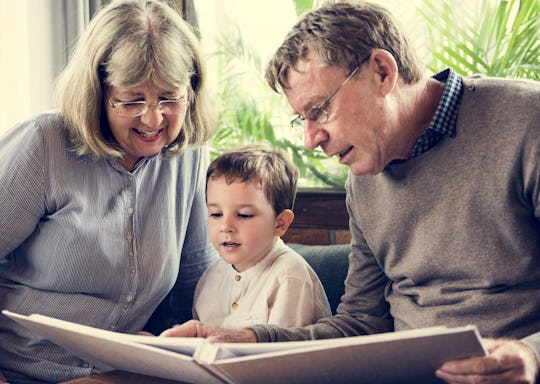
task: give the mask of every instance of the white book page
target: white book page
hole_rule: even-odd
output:
[[[38,335],[51,341],[103,371],[116,369],[169,379],[203,384],[212,383],[222,383],[223,381],[195,362],[191,355],[182,354],[133,341],[139,339],[158,339],[157,337],[153,337],[122,334],[98,329],[40,315],[25,316],[4,310],[2,313],[16,321]],[[193,350],[195,345],[205,341],[201,339],[188,339],[191,345],[185,348]]]
[[[239,357],[225,358],[215,362],[212,367],[231,382],[242,383],[274,384],[291,383],[331,383],[410,384],[439,384],[440,380],[435,375],[435,371],[444,361],[485,355],[476,327],[451,328],[453,329],[438,328],[427,330],[396,332],[389,334],[332,339],[330,344],[310,346],[292,350],[284,350]]]
[[[393,340],[397,338],[407,338],[440,332],[447,332],[449,328],[443,327],[432,327],[423,329],[384,333],[378,334],[339,338],[302,341],[259,343],[221,343],[220,346],[236,357],[293,350],[300,349],[323,347],[330,345],[366,344],[388,340]]]
[[[211,355],[216,356],[217,359],[255,355],[267,353],[284,352],[300,349],[323,347],[330,345],[337,346],[337,345],[366,344],[398,339],[416,337],[427,335],[457,331],[458,329],[449,330],[446,326],[419,329],[402,331],[342,338],[301,341],[261,343],[217,343],[222,352],[217,354],[214,347]],[[137,336],[133,341],[174,351],[189,343],[189,338],[161,337],[145,337]],[[204,358],[204,362],[209,362],[209,358]],[[198,351],[200,357],[203,351]]]
[[[128,334],[110,331],[83,325],[50,317],[38,314],[33,314],[29,316],[20,315],[9,311],[1,311],[5,314],[11,317],[24,318],[28,318],[42,324],[46,324],[55,327],[69,331],[82,334],[90,334],[95,336],[112,340],[125,341],[153,346],[184,354],[192,357],[197,347],[205,339],[199,338],[163,338],[151,336]]]

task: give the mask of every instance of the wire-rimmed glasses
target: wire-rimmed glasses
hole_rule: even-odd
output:
[[[327,111],[325,110],[333,100],[341,89],[352,79],[362,65],[364,61],[356,67],[342,83],[328,98],[318,105],[311,106],[304,111],[304,115],[298,113],[293,116],[290,123],[292,128],[303,128],[305,119],[307,119],[315,122],[318,124],[324,124],[328,120],[329,116]]]
[[[167,99],[161,100],[156,104],[149,104],[145,101],[118,101],[114,102],[109,99],[108,102],[114,110],[117,115],[128,117],[136,117],[144,115],[147,111],[149,106],[157,108],[160,113],[163,114],[175,115],[179,113],[181,104],[189,103],[185,97],[181,97],[174,99]]]

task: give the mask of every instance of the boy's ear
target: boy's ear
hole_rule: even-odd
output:
[[[285,209],[276,217],[274,235],[279,237],[283,235],[287,230],[292,222],[294,218],[294,214],[292,210],[288,209]]]

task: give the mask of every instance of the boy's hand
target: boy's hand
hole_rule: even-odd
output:
[[[175,326],[161,333],[159,337],[198,337],[205,338],[211,342],[225,342],[236,343],[257,342],[255,333],[248,329],[228,329],[217,327],[208,326],[197,320],[190,320],[183,324]]]

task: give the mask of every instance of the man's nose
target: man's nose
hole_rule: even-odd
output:
[[[328,139],[328,135],[321,125],[316,122],[306,119],[304,122],[304,146],[308,149],[313,150],[320,146],[322,142],[326,141]]]

